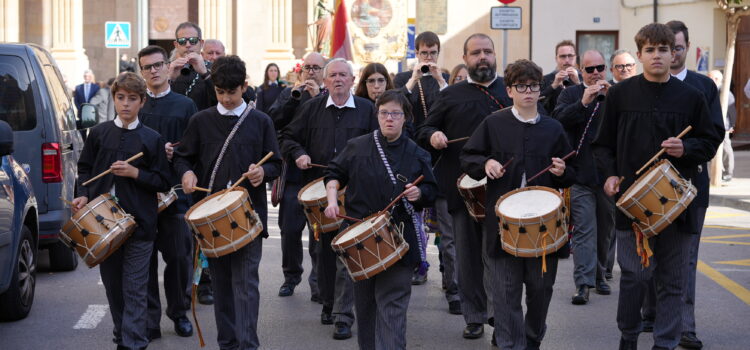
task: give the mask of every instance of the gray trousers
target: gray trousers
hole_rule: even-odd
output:
[[[262,254],[262,238],[256,238],[244,247],[233,253],[216,258],[209,258],[209,267],[211,275],[211,284],[214,291],[214,310],[216,321],[218,346],[223,350],[227,349],[236,350],[256,349],[260,346],[257,334],[257,326],[259,307],[259,278],[258,269]]]
[[[614,204],[613,199],[605,194],[601,186],[592,187],[576,184],[571,187],[571,216],[575,229],[573,233],[571,243],[574,253],[574,279],[576,287],[584,286],[595,287],[595,281],[604,280],[604,273],[606,269],[609,246],[609,239],[614,226]]]
[[[643,303],[649,282],[653,278],[656,288],[655,318],[653,335],[655,348],[673,349],[678,345],[682,328],[682,314],[686,272],[685,264],[688,260],[690,241],[689,233],[678,232],[673,225],[668,227],[658,235],[648,240],[654,254],[648,267],[641,266],[640,259],[636,252],[635,235],[632,230],[616,230],[618,245],[618,263],[622,271],[620,282],[620,291],[618,303],[617,322],[623,338],[627,340],[636,340],[642,328],[640,307]]]
[[[284,276],[285,284],[297,285],[301,282],[303,271],[303,258],[302,235],[306,225],[306,218],[304,214],[302,205],[298,202],[297,195],[299,191],[303,186],[300,184],[292,182],[286,182],[283,197],[280,203],[278,222],[280,230],[282,255],[282,268]],[[316,243],[311,230],[309,230],[308,251],[311,261],[312,266],[308,281],[311,291],[311,295],[318,296],[318,289],[316,271],[317,256]]]
[[[373,349],[382,350],[406,349],[406,339],[407,309],[410,302],[412,269],[399,262],[393,265],[386,270],[370,278],[354,283],[354,293],[357,317],[358,333],[357,333],[359,348],[363,350],[369,350]]]
[[[500,349],[538,349],[546,332],[546,319],[556,277],[558,262],[557,254],[552,254],[546,257],[547,272],[542,275],[542,258],[519,258],[503,252],[499,257],[488,257],[490,263],[494,309],[495,339]],[[525,286],[526,292],[526,301],[527,311],[524,318],[522,303],[522,295]]]
[[[183,214],[160,214],[158,218],[158,232],[150,264],[148,288],[148,312],[149,316],[148,329],[160,329],[161,307],[158,278],[158,252],[161,252],[162,258],[165,263],[164,275],[164,288],[167,305],[166,314],[172,321],[185,316],[190,307],[190,296],[192,269],[193,238],[187,225],[183,218]]]
[[[695,333],[696,329],[695,322],[695,299],[696,281],[697,265],[700,239],[707,209],[707,207],[698,207],[697,211],[699,227],[696,234],[691,234],[689,238],[689,254],[688,263],[685,264],[686,270],[686,284],[684,296],[684,304],[682,316],[682,332],[686,332]]]
[[[440,243],[440,249],[442,257],[443,272],[442,273],[443,285],[446,287],[445,296],[448,302],[456,301],[460,301],[458,289],[458,279],[456,271],[456,259],[455,236],[452,224],[452,220],[448,212],[447,205],[447,200],[443,197],[438,197],[435,202],[434,205],[438,222],[438,226],[441,234]]]
[[[466,208],[462,208],[451,212],[455,237],[458,274],[458,287],[462,308],[462,312],[466,323],[476,323],[483,324],[487,322],[488,308],[488,296],[485,289],[486,272],[489,271],[486,252],[483,246],[483,225],[476,222],[470,217]]]
[[[731,143],[730,134],[726,131],[724,140],[722,144],[723,150],[722,156],[723,164],[723,175],[733,176],[735,164],[733,149]]]
[[[334,316],[334,321],[344,323],[350,326],[354,323],[354,287],[353,282],[345,265],[340,259],[336,259],[336,270],[335,295],[332,313]]]
[[[344,265],[336,256],[331,247],[331,243],[337,232],[320,233],[320,240],[317,245],[318,251],[318,262],[317,266],[318,272],[318,282],[320,294],[323,304],[323,312],[334,314],[334,322],[343,322],[350,326],[354,323],[354,315],[353,308],[354,304],[353,289],[353,283]]]
[[[607,260],[606,271],[612,273],[616,259],[616,247],[617,243],[614,227],[610,234],[609,240],[609,244],[607,256]]]
[[[154,241],[127,239],[121,247],[100,264],[100,273],[107,297],[114,326],[113,332],[115,341],[118,345],[134,349],[145,348],[149,343],[147,335],[147,289],[149,274],[149,264],[154,245]]]

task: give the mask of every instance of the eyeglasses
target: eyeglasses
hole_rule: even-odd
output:
[[[574,58],[577,56],[574,54],[562,54],[557,56],[559,57],[557,58],[564,59],[569,59]]]
[[[384,84],[386,83],[386,79],[384,78],[370,78],[366,80],[366,84],[372,85],[379,84]]]
[[[514,86],[517,92],[522,93],[527,92],[525,91],[530,90],[532,92],[539,92],[541,89],[541,84],[536,83],[532,84],[516,84],[511,86]]]
[[[181,38],[178,38],[176,39],[177,43],[181,46],[185,46],[188,41],[191,45],[195,45],[199,43],[201,39],[198,37],[185,37]]]
[[[674,48],[675,52],[680,53],[684,52],[686,49],[686,47],[682,46],[675,46]]]
[[[418,55],[423,58],[433,57],[437,57],[439,53],[439,51],[420,51],[419,50]]]
[[[635,64],[633,63],[629,63],[627,64],[619,64],[614,66],[615,69],[622,71],[627,69],[628,70],[632,70],[635,66]]]
[[[404,112],[394,111],[396,112],[390,112],[383,110],[379,110],[378,113],[379,117],[383,119],[387,119],[389,117],[394,120],[400,120],[405,116]]]
[[[605,70],[606,66],[604,65],[599,65],[595,66],[592,66],[584,67],[585,72],[589,74],[590,74],[594,73],[594,69],[595,70],[599,72],[603,72]]]
[[[308,65],[306,65],[301,68],[305,71],[308,71],[317,72],[323,69],[322,67],[316,65],[312,66]]]
[[[149,72],[153,69],[157,70],[157,71],[162,69],[166,62],[162,61],[154,63],[142,66],[141,65],[141,70],[145,72]]]

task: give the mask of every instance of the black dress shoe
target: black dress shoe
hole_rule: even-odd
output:
[[[337,322],[335,325],[334,333],[333,334],[333,338],[337,340],[341,340],[348,339],[352,337],[352,334],[350,326],[345,323],[341,322]]]
[[[278,296],[283,297],[285,297],[293,295],[295,287],[295,285],[284,283],[280,288],[278,294]]]
[[[642,322],[642,332],[651,333],[653,332],[654,324],[654,320],[650,319],[644,319]]]
[[[611,271],[607,271],[606,273],[605,271],[605,278],[608,282],[609,281],[613,279],[613,275]]]
[[[310,298],[311,302],[317,303],[321,304],[322,302],[322,301],[318,295],[315,294],[310,296],[312,297]]]
[[[689,332],[683,332],[679,344],[682,347],[688,349],[702,349],[703,345],[702,341],[698,339],[695,333]]]
[[[334,324],[333,323],[333,316],[330,314],[332,313],[322,312],[321,315],[321,324],[328,325]]]
[[[193,328],[191,322],[184,316],[174,320],[175,333],[176,332],[178,336],[183,337],[190,337],[193,333]]]
[[[584,285],[579,287],[576,293],[572,298],[572,304],[577,305],[583,305],[587,303],[589,299],[589,287]]]
[[[462,314],[461,305],[460,301],[457,300],[449,302],[449,313],[451,314],[458,315]]]
[[[480,338],[483,336],[484,330],[483,324],[477,323],[468,323],[463,332],[463,338],[470,339],[475,339]]]
[[[211,285],[206,285],[202,286],[199,286],[197,291],[198,301],[200,304],[207,305],[213,305],[214,301],[213,294],[213,292],[210,286]]]
[[[609,295],[611,294],[611,290],[609,285],[603,280],[600,280],[596,282],[596,286],[595,291],[597,294],[604,295]]]
[[[157,339],[161,338],[161,334],[160,329],[148,329],[147,332],[147,337],[149,341],[149,342],[154,340]]]
[[[637,341],[627,340],[621,338],[619,345],[619,350],[637,350]]]

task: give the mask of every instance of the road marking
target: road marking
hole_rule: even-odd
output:
[[[730,234],[728,235],[720,235],[708,236],[704,236],[701,238],[712,240],[716,239],[735,238],[741,238],[750,237],[750,234]]]
[[[714,263],[721,264],[733,265],[746,266],[750,266],[750,259],[745,259],[741,260],[723,261],[718,261]]]
[[[82,315],[78,321],[73,327],[73,329],[95,329],[102,320],[107,313],[109,309],[109,305],[88,305],[86,312]]]
[[[723,229],[730,230],[741,230],[745,231],[749,229],[746,227],[739,227],[720,225],[704,225],[705,228]]]
[[[742,286],[711,267],[700,260],[698,260],[697,268],[700,272],[708,277],[718,284],[726,289],[742,301],[748,305],[750,305],[750,291]]]
[[[708,219],[725,218],[736,217],[740,217],[747,216],[747,214],[741,213],[708,213],[705,218]]]
[[[750,269],[731,268],[717,268],[714,270],[725,272],[750,272]]]
[[[746,245],[750,246],[750,242],[739,242],[733,241],[717,240],[707,239],[703,240],[702,238],[701,242],[704,243],[715,243],[719,244],[738,245]]]

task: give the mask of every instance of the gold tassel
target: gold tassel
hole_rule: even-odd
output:
[[[542,275],[547,272],[546,259],[547,237],[548,239],[549,235],[550,234],[546,231],[542,237],[543,243],[542,268]]]
[[[313,229],[314,237],[315,241],[319,241],[320,237],[320,227],[318,223],[313,223]]]
[[[645,268],[650,266],[650,262],[649,257],[653,256],[653,252],[650,247],[648,242],[648,238],[644,235],[636,223],[632,223],[632,228],[635,234],[636,238],[636,248],[637,254],[640,258],[641,265]]]

